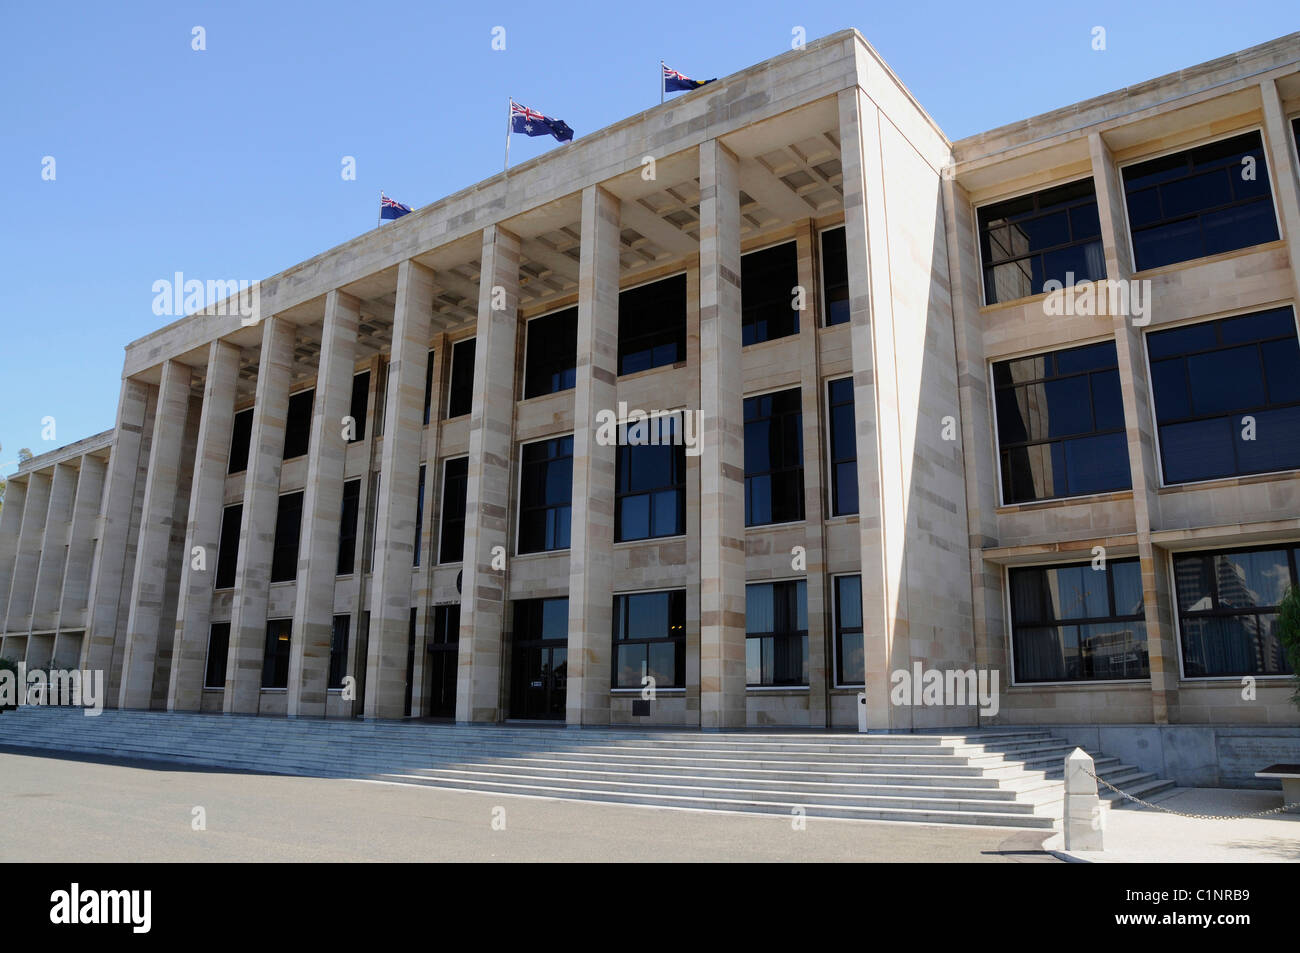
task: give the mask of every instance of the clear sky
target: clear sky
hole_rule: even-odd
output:
[[[1,2],[0,35],[0,475],[12,473],[20,446],[41,453],[113,426],[125,344],[172,320],[154,316],[152,284],[177,272],[203,279],[262,279],[374,227],[380,190],[408,204],[422,206],[501,170],[508,97],[567,122],[579,137],[658,102],[658,59],[696,79],[723,76],[788,50],[797,25],[810,40],[853,25],[863,33],[953,140],[1283,36],[1300,27],[1295,0],[1059,3],[1055,0],[942,3],[793,2],[473,2],[192,2]],[[558,147],[552,139],[513,137],[512,163]],[[42,440],[42,417],[55,417],[55,441]],[[1106,50],[1092,50],[1093,27],[1106,28]],[[505,51],[492,50],[494,27],[505,27]],[[344,156],[355,157],[355,180],[341,176]],[[203,27],[206,50],[193,50],[195,26]],[[54,180],[42,178],[46,156],[54,158]]]

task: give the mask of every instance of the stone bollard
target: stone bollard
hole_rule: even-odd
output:
[[[1084,751],[1078,747],[1065,758],[1064,768],[1065,786],[1063,820],[1064,846],[1066,850],[1099,851],[1103,850],[1104,817],[1096,781],[1090,774],[1095,774],[1094,760]]]

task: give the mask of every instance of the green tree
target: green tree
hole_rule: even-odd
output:
[[[1289,588],[1279,608],[1279,633],[1290,666],[1294,674],[1295,688],[1292,701],[1300,709],[1300,587]]]

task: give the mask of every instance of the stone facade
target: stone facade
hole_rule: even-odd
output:
[[[467,723],[512,718],[516,601],[567,596],[567,694],[558,712],[571,725],[646,723],[704,727],[855,725],[864,682],[868,727],[900,731],[981,724],[975,705],[894,704],[889,691],[896,670],[986,668],[1001,676],[999,722],[1062,725],[1297,725],[1285,677],[1260,677],[1254,698],[1244,699],[1239,678],[1184,678],[1170,559],[1178,551],[1300,541],[1300,471],[1164,485],[1144,337],[1154,329],[1296,303],[1300,256],[1300,193],[1293,122],[1300,109],[1300,34],[981,135],[951,142],[859,34],[845,30],[581,138],[262,281],[256,322],[214,306],[128,344],[115,429],[25,462],[10,480],[0,518],[0,657],[105,670],[110,705],[301,716],[393,718],[431,714],[436,620],[456,605],[454,718]],[[989,368],[995,362],[1098,341],[1116,342],[1132,489],[1021,505],[1003,503]],[[1041,685],[1013,681],[1008,568],[1090,560],[1095,548],[1140,561],[1150,677]],[[1125,164],[1253,129],[1263,134],[1279,240],[1137,273],[1120,171]],[[977,208],[1085,177],[1094,181],[1107,277],[1149,279],[1156,306],[1148,328],[1121,314],[1049,319],[1042,294],[984,304]],[[619,407],[701,411],[700,454],[686,457],[684,535],[616,543],[616,453],[594,437],[599,413]],[[803,520],[746,527],[744,400],[794,387],[800,390]],[[636,689],[615,687],[611,604],[617,595],[667,589],[684,591],[684,684],[661,689],[647,707]],[[807,619],[806,685],[747,686],[746,583],[804,581]],[[620,375],[618,291],[682,273],[687,291],[684,361]],[[520,553],[522,447],[539,440],[573,437],[570,545],[545,552]],[[747,345],[742,342],[742,254],[794,241],[802,300],[797,333]],[[525,398],[529,320],[577,308],[574,386]],[[830,501],[828,382],[852,381],[859,513],[835,516]],[[833,579],[861,578],[863,670],[837,672]],[[440,560],[447,461],[467,457],[463,560]],[[827,324],[821,232],[842,227],[847,258],[848,321]],[[296,577],[275,578],[277,506],[302,491]],[[234,586],[213,585],[225,506],[242,504]],[[475,339],[469,413],[449,416],[456,344]],[[307,452],[284,458],[292,396],[314,388]],[[287,620],[286,685],[267,688],[267,620]],[[344,497],[355,483],[354,571],[337,574]],[[354,375],[369,373],[359,440],[343,437]],[[247,468],[227,466],[237,416],[252,410]],[[228,623],[223,685],[209,685],[211,629]],[[329,687],[332,638],[344,619],[346,688]]]

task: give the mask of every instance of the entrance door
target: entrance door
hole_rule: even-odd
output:
[[[427,713],[429,717],[454,719],[455,715],[458,662],[458,644],[460,605],[434,606],[434,626],[431,640],[428,644],[429,678],[429,696]]]
[[[515,603],[514,630],[511,659],[512,681],[510,712],[512,718],[548,720],[563,720],[566,714],[568,598],[519,601]]]

